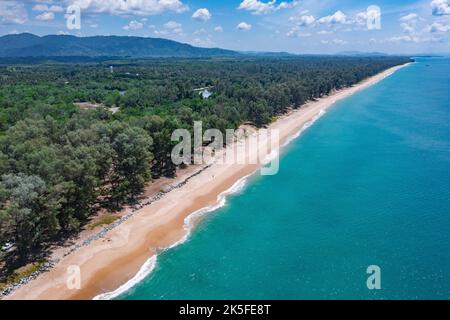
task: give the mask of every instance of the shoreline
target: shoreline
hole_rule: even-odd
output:
[[[239,182],[245,183],[246,178],[256,172],[261,165],[225,164],[214,164],[194,176],[184,185],[167,193],[164,197],[142,207],[131,217],[115,228],[108,231],[105,237],[92,241],[89,245],[80,248],[64,258],[52,269],[19,288],[4,299],[75,299],[110,298],[127,290],[151,272],[159,252],[175,246],[187,240],[194,225],[189,221],[198,215],[202,215],[215,210],[223,204],[227,196]],[[382,80],[410,63],[390,68],[351,87],[345,88],[312,102],[307,103],[299,108],[285,115],[269,126],[272,129],[279,129],[281,149],[296,138],[336,102],[345,98]],[[67,267],[79,266],[81,274],[81,289],[72,291],[66,287]]]

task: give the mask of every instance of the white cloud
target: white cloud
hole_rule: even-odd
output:
[[[215,44],[210,35],[207,36],[207,37],[203,39],[201,38],[195,38],[192,42],[193,45],[203,47],[210,47],[214,45]]]
[[[319,23],[324,24],[331,25],[344,24],[347,22],[347,18],[345,14],[341,11],[337,11],[332,15],[326,16],[319,19]]]
[[[170,30],[178,30],[182,28],[182,25],[179,23],[174,21],[170,21],[165,24],[164,23],[164,27]]]
[[[207,8],[201,8],[194,12],[194,13],[192,16],[193,19],[199,21],[205,22],[211,19],[211,14]]]
[[[444,24],[436,22],[428,26],[427,30],[431,33],[439,33],[448,32],[450,29],[450,25],[448,24]]]
[[[305,32],[303,32],[301,28],[298,26],[294,26],[291,30],[286,33],[286,36],[291,38],[296,37],[300,38],[303,37],[310,37],[311,35],[311,33]]]
[[[54,20],[55,16],[53,12],[45,12],[37,16],[36,17],[35,19],[41,21],[49,21]]]
[[[322,40],[321,43],[324,44],[330,44],[343,45],[348,44],[348,42],[344,40],[338,39],[334,39],[330,41],[326,40]]]
[[[52,5],[49,9],[49,11],[56,12],[62,12],[64,11],[63,7],[56,5]]]
[[[272,0],[268,2],[265,2],[257,0],[243,0],[237,9],[250,11],[253,14],[258,15],[262,15],[272,13],[281,9],[291,8],[297,5],[299,1],[286,2],[285,0],[278,5],[276,4],[277,0]]]
[[[37,4],[31,9],[34,11],[49,11],[49,7],[47,5],[43,4]]]
[[[162,35],[164,36],[172,34],[179,35],[183,34],[183,31],[182,24],[179,23],[175,21],[169,21],[162,26],[164,27],[160,30],[156,30],[153,32],[157,35]]]
[[[348,42],[344,40],[338,39],[334,39],[331,41],[335,44],[342,45],[348,44]]]
[[[207,33],[206,29],[202,28],[200,29],[195,30],[193,34],[196,35],[203,34]]]
[[[84,10],[96,13],[109,13],[113,15],[139,15],[143,16],[160,14],[169,11],[179,13],[185,12],[189,7],[179,0],[66,0],[68,4],[78,5],[83,10]]]
[[[385,41],[394,43],[405,42],[419,42],[419,38],[414,36],[404,35],[406,36],[396,36],[389,38],[388,37]]]
[[[222,26],[216,26],[214,29],[215,32],[223,32],[223,30]]]
[[[399,20],[403,22],[407,22],[415,20],[417,20],[418,16],[418,15],[414,13],[411,13],[407,15],[400,18]]]
[[[24,4],[17,1],[0,1],[0,24],[23,24],[28,21],[28,17],[26,9]]]
[[[242,22],[238,24],[237,27],[238,30],[248,31],[249,30],[252,28],[252,25],[245,22]]]
[[[367,22],[369,19],[369,15],[367,11],[363,11],[356,14],[354,21],[353,21],[356,26],[356,28],[360,28],[365,27],[367,26]]]
[[[313,15],[303,15],[299,16],[294,16],[289,18],[289,21],[296,23],[298,26],[302,26],[305,27],[310,26],[314,24],[316,20]]]
[[[49,7],[48,5],[44,4],[36,4],[32,9],[33,11],[37,11],[41,12],[45,11],[46,12],[63,12],[64,10],[61,6],[57,5],[53,5]]]
[[[134,20],[132,21],[131,21],[126,25],[122,28],[125,30],[139,30],[143,28],[144,26],[145,25],[141,22]]]
[[[430,5],[432,9],[432,14],[437,16],[446,15],[450,15],[450,0],[433,0],[430,4]]]
[[[400,18],[399,21],[401,22],[400,26],[404,32],[411,34],[415,34],[416,33],[417,23],[419,19],[419,17],[418,15],[414,13],[410,13]]]
[[[415,27],[411,25],[406,23],[402,23],[401,25],[400,23],[400,26],[404,32],[411,33],[417,32],[416,31]]]
[[[322,31],[318,31],[317,34],[322,35],[324,35],[333,34],[334,32],[330,30],[320,30]]]

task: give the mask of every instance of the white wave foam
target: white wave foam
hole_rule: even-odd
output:
[[[118,288],[114,291],[98,295],[93,298],[93,300],[110,300],[117,297],[123,293],[129,290],[138,283],[140,282],[152,272],[156,265],[157,255],[153,255],[152,257],[147,260],[134,277]]]
[[[242,191],[245,186],[248,179],[252,174],[250,174],[240,179],[236,182],[228,189],[217,196],[217,203],[214,205],[202,208],[192,213],[184,219],[184,228],[186,232],[182,239],[163,250],[169,250],[186,242],[189,238],[195,225],[195,221],[206,214],[217,210],[225,205],[228,196]],[[117,297],[129,290],[146,277],[154,270],[157,260],[157,255],[152,255],[144,264],[135,276],[117,289],[111,292],[98,295],[92,299],[96,300],[109,300]],[[309,121],[305,123],[301,129],[295,134],[288,138],[286,142],[281,147],[281,149],[300,136],[302,132],[311,126],[316,121],[325,114],[325,110],[321,109],[320,112]],[[280,155],[278,151],[274,151],[267,155],[264,162],[269,162]]]
[[[245,187],[247,179],[251,175],[248,175],[240,179],[229,188],[218,196],[217,200],[217,204],[199,209],[184,219],[184,229],[187,231],[184,237],[170,246],[164,249],[164,251],[171,249],[185,242],[190,236],[195,225],[195,221],[207,213],[212,212],[224,206],[225,206],[227,197],[240,191]],[[98,295],[93,298],[93,300],[110,300],[119,296],[129,290],[149,275],[155,268],[157,260],[157,255],[154,255],[147,260],[134,277],[114,291]]]
[[[245,187],[247,180],[250,175],[247,175],[236,182],[228,189],[220,194],[217,198],[217,203],[214,205],[205,207],[198,210],[194,212],[184,219],[184,228],[186,232],[185,236],[180,240],[171,246],[166,249],[167,250],[177,246],[185,242],[190,236],[194,227],[195,227],[195,222],[201,217],[208,213],[215,211],[221,207],[225,206],[226,202],[228,196],[240,192]]]
[[[326,112],[324,109],[321,109],[318,114],[313,117],[312,119],[305,123],[299,131],[295,134],[289,137],[283,145],[281,146],[282,148],[286,146],[299,137],[303,131],[304,131],[313,125],[317,120],[323,116]]]

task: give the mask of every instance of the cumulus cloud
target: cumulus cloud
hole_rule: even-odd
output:
[[[311,35],[311,33],[302,31],[302,30],[300,27],[296,26],[294,26],[291,30],[286,33],[286,36],[291,38],[296,37],[300,38],[303,37],[310,37]]]
[[[419,17],[418,15],[414,13],[410,13],[400,18],[399,21],[401,22],[400,26],[404,32],[412,34],[416,33],[417,23],[419,19]]]
[[[367,25],[368,15],[366,11],[364,11],[362,12],[357,13],[355,19],[355,23],[360,26]]]
[[[289,20],[289,21],[293,22],[299,26],[301,26],[305,27],[310,26],[314,24],[316,20],[313,15],[303,15],[299,16],[290,17]]]
[[[252,25],[245,22],[242,22],[238,24],[237,27],[238,30],[247,31],[251,29],[252,27]]]
[[[345,24],[347,21],[347,16],[341,11],[337,11],[332,15],[326,16],[319,19],[318,22],[322,24],[332,25]]]
[[[211,19],[211,14],[207,8],[201,8],[194,12],[194,13],[192,16],[193,19],[199,21],[205,22]]]
[[[169,11],[179,13],[185,12],[189,7],[179,0],[66,0],[68,4],[78,5],[83,10],[84,10],[96,13],[108,13],[114,15],[139,15],[143,16],[160,14]]]
[[[175,21],[169,21],[162,26],[164,27],[160,30],[156,30],[153,32],[157,35],[161,35],[164,36],[172,34],[176,35],[180,35],[184,33],[183,32],[182,24],[179,23]]]
[[[165,24],[164,25],[165,28],[171,30],[175,30],[177,34],[182,28],[182,24],[179,23],[174,21],[170,21]]]
[[[49,21],[54,20],[55,16],[55,14],[53,13],[63,12],[64,10],[61,6],[57,5],[52,5],[50,6],[46,4],[35,4],[32,9],[33,11],[42,12],[42,13],[38,15],[35,19],[41,21]]]
[[[28,21],[28,17],[26,9],[24,4],[18,1],[0,1],[0,24],[23,24]]]
[[[277,5],[276,0],[268,1],[270,2],[265,2],[257,0],[243,0],[237,9],[249,11],[253,14],[258,15],[270,14],[281,9],[291,8],[297,5],[300,1],[296,1],[288,2],[284,1]]]
[[[432,9],[432,14],[436,16],[446,15],[450,15],[450,0],[433,0],[430,4],[430,5]]]
[[[441,33],[448,32],[450,29],[450,25],[448,24],[444,24],[437,22],[434,23],[428,26],[427,30],[431,33]]]
[[[349,22],[347,23],[353,24],[355,25],[355,29],[358,30],[359,30],[367,28],[368,22],[372,20],[372,18],[374,15],[367,11],[364,11],[357,13],[354,18]]]
[[[216,44],[214,42],[212,39],[211,35],[207,35],[205,38],[195,38],[192,42],[193,45],[203,47],[210,47]]]
[[[400,21],[404,22],[408,22],[412,21],[417,20],[418,16],[418,15],[414,13],[410,13],[410,14],[404,16],[400,18]]]
[[[49,21],[54,20],[55,16],[53,12],[45,12],[37,16],[36,17],[35,19],[41,21]]]
[[[216,26],[214,29],[215,32],[223,32],[223,27],[221,26]]]
[[[36,4],[32,9],[33,11],[37,11],[41,12],[45,11],[46,12],[62,12],[64,11],[63,7],[62,7],[58,5],[53,5],[49,7],[48,5],[44,4]]]
[[[128,31],[129,30],[139,30],[143,28],[144,26],[145,25],[141,22],[134,20],[132,21],[131,21],[126,25],[123,28],[123,29]]]

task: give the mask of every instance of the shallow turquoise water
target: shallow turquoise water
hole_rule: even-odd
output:
[[[450,59],[422,59],[372,87],[340,102],[284,150],[278,175],[272,176],[253,176],[243,191],[229,198],[227,205],[206,217],[187,242],[160,255],[154,272],[120,298],[125,299],[317,299],[450,298]],[[381,269],[381,290],[368,291],[366,267],[377,264]]]

